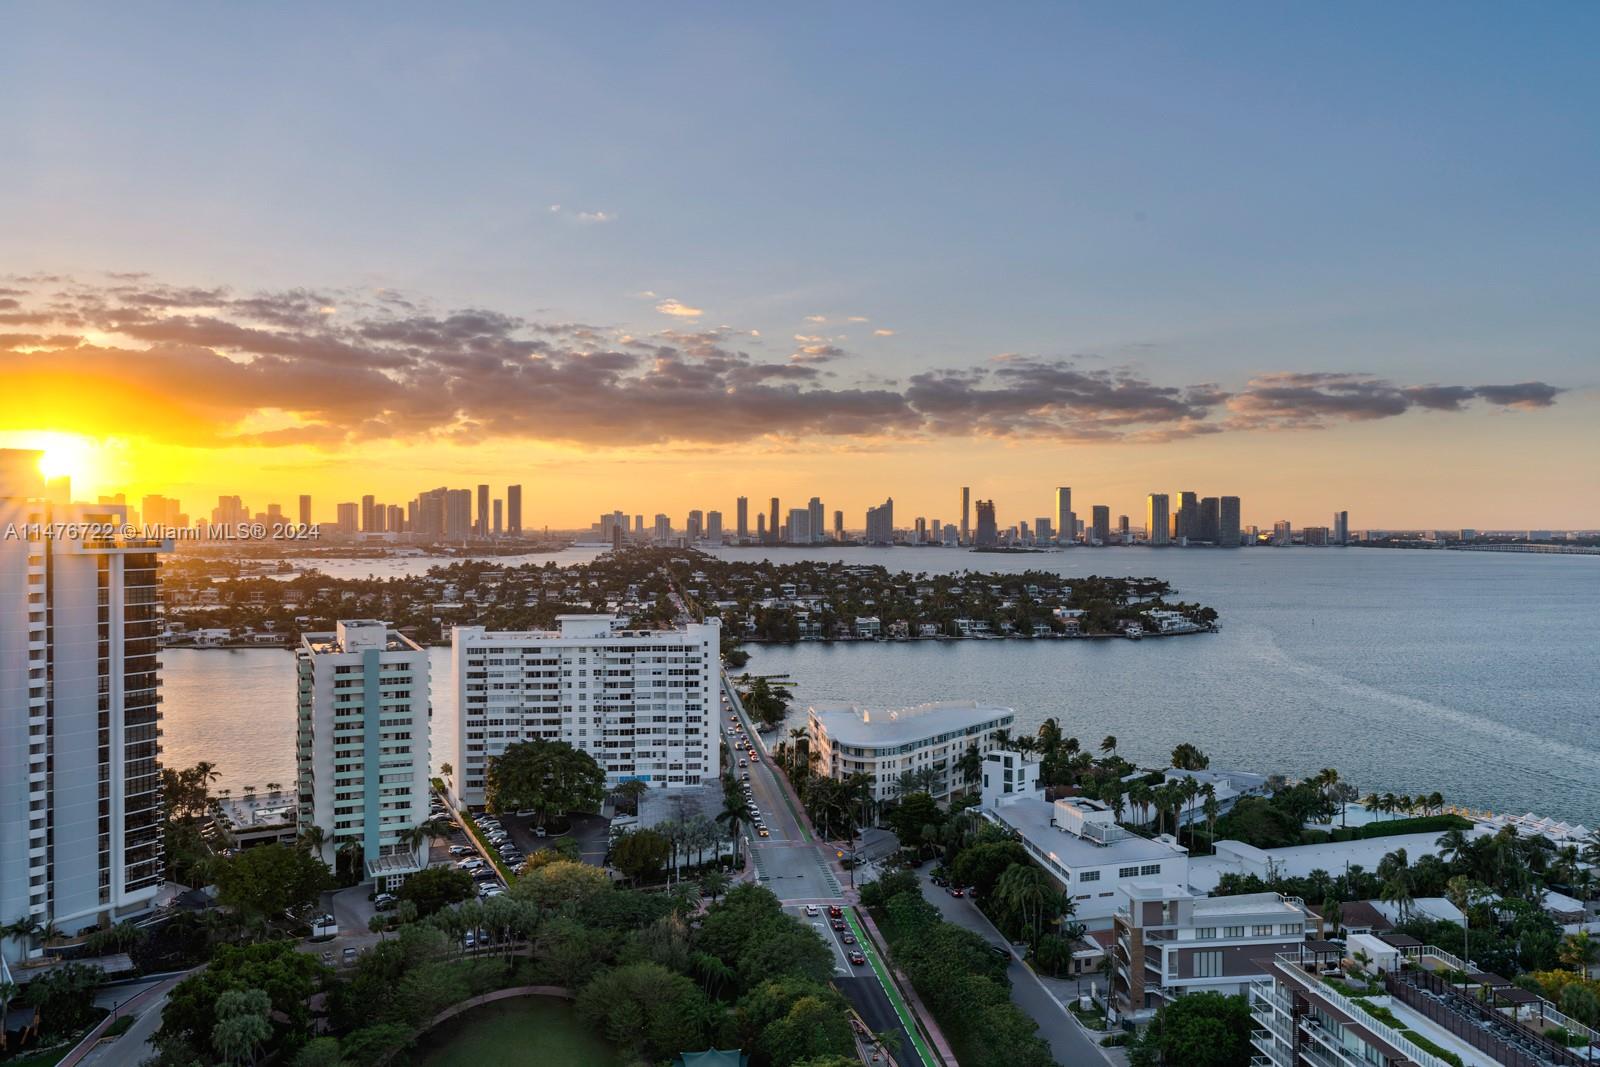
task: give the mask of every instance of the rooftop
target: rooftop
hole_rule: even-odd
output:
[[[1022,795],[1003,799],[988,811],[996,820],[1017,831],[1030,844],[1060,866],[1074,868],[1130,862],[1157,861],[1186,856],[1186,852],[1179,847],[1129,833],[1104,845],[1076,836],[1057,826],[1053,823],[1054,806],[1040,795]]]
[[[354,653],[370,649],[389,652],[421,651],[420,646],[404,635],[390,628],[388,623],[375,620],[360,619],[339,621],[334,632],[310,632],[302,635],[302,647],[317,655]]]
[[[929,702],[899,709],[874,709],[853,705],[808,708],[808,712],[820,722],[832,742],[869,747],[899,744],[982,725],[1007,726],[1015,719],[1014,708],[995,705],[983,705],[973,701]]]
[[[1269,849],[1261,849],[1239,841],[1218,841],[1216,855],[1193,858],[1189,868],[1189,884],[1198,891],[1209,893],[1214,891],[1224,873],[1253,874],[1266,878],[1270,873],[1290,877],[1303,877],[1318,869],[1333,873],[1342,872],[1347,865],[1373,870],[1384,855],[1403,848],[1413,862],[1421,855],[1437,855],[1440,832],[1429,832]]]

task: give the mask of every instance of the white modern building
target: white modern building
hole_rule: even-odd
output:
[[[299,686],[297,730],[299,827],[318,827],[323,833],[322,858],[335,863],[340,849],[352,843],[360,845],[367,878],[386,885],[426,865],[426,851],[404,840],[406,834],[427,820],[430,764],[429,715],[429,663],[427,651],[382,621],[363,619],[337,622],[335,632],[305,633],[296,654]]]
[[[64,487],[46,488],[36,451],[0,449],[0,924],[26,919],[53,924],[65,937],[148,910],[163,881],[159,748],[158,553],[171,550],[171,541],[128,536],[125,505],[67,504]],[[15,962],[41,953],[36,938],[0,938],[0,953]]]
[[[1168,834],[1150,839],[1117,824],[1114,812],[1100,801],[1084,798],[1066,798],[1050,802],[1038,786],[1038,758],[1002,749],[987,754],[983,767],[980,814],[1014,833],[1034,860],[1060,884],[1075,905],[1075,918],[1094,929],[1108,927],[1128,887],[1137,881],[1187,885],[1188,851]]]
[[[512,744],[531,739],[560,740],[590,754],[605,772],[608,787],[636,778],[658,787],[697,786],[718,776],[720,767],[715,724],[720,682],[720,622],[713,620],[670,631],[628,630],[612,615],[561,615],[555,631],[490,632],[482,627],[456,627],[453,634],[453,659],[457,698],[458,764],[453,781],[458,804],[483,805],[488,761]]]
[[[900,795],[902,777],[909,773],[926,780],[917,782],[916,791],[926,791],[940,801],[969,786],[957,764],[970,751],[975,749],[981,758],[997,748],[996,731],[1009,730],[1015,722],[1014,709],[968,702],[935,702],[905,708],[878,710],[855,706],[810,707],[806,716],[810,751],[817,756],[816,771],[840,780],[858,772],[874,776],[874,797],[882,802]]]

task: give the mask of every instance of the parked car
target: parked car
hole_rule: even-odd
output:
[[[355,961],[358,953],[356,948],[352,947],[348,947],[343,950],[342,957],[344,963],[349,964]]]
[[[949,895],[953,897],[965,897],[965,891],[961,886],[953,885],[948,888]]]
[[[398,902],[396,897],[389,893],[378,893],[374,899],[374,907],[376,911],[381,912],[392,910],[397,907]]]
[[[547,831],[545,827],[541,826],[534,827],[534,833],[536,837],[542,838],[547,836]]]
[[[448,851],[450,855],[459,857],[471,855],[473,851],[470,847],[463,845],[456,845],[450,847]]]

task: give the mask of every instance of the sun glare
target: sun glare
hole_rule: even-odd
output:
[[[25,446],[43,450],[38,466],[45,479],[69,477],[75,485],[93,481],[96,462],[97,446],[91,439],[78,435],[52,432],[33,436]]]

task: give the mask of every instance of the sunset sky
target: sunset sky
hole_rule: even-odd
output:
[[[1600,6],[1451,4],[709,5],[34,5],[9,9],[0,42],[0,446],[45,446],[80,494],[168,492],[201,516],[226,492],[258,508],[312,492],[320,519],[367,491],[392,504],[439,485],[524,483],[527,524],[574,527],[605,511],[733,510],[734,497],[821,498],[859,528],[864,507],[893,495],[898,515],[956,519],[961,484],[997,500],[1003,524],[1047,514],[1053,485],[1140,521],[1147,491],[1241,495],[1246,523],[1325,523],[1336,506],[1363,526],[1600,527],[1600,165]]]

